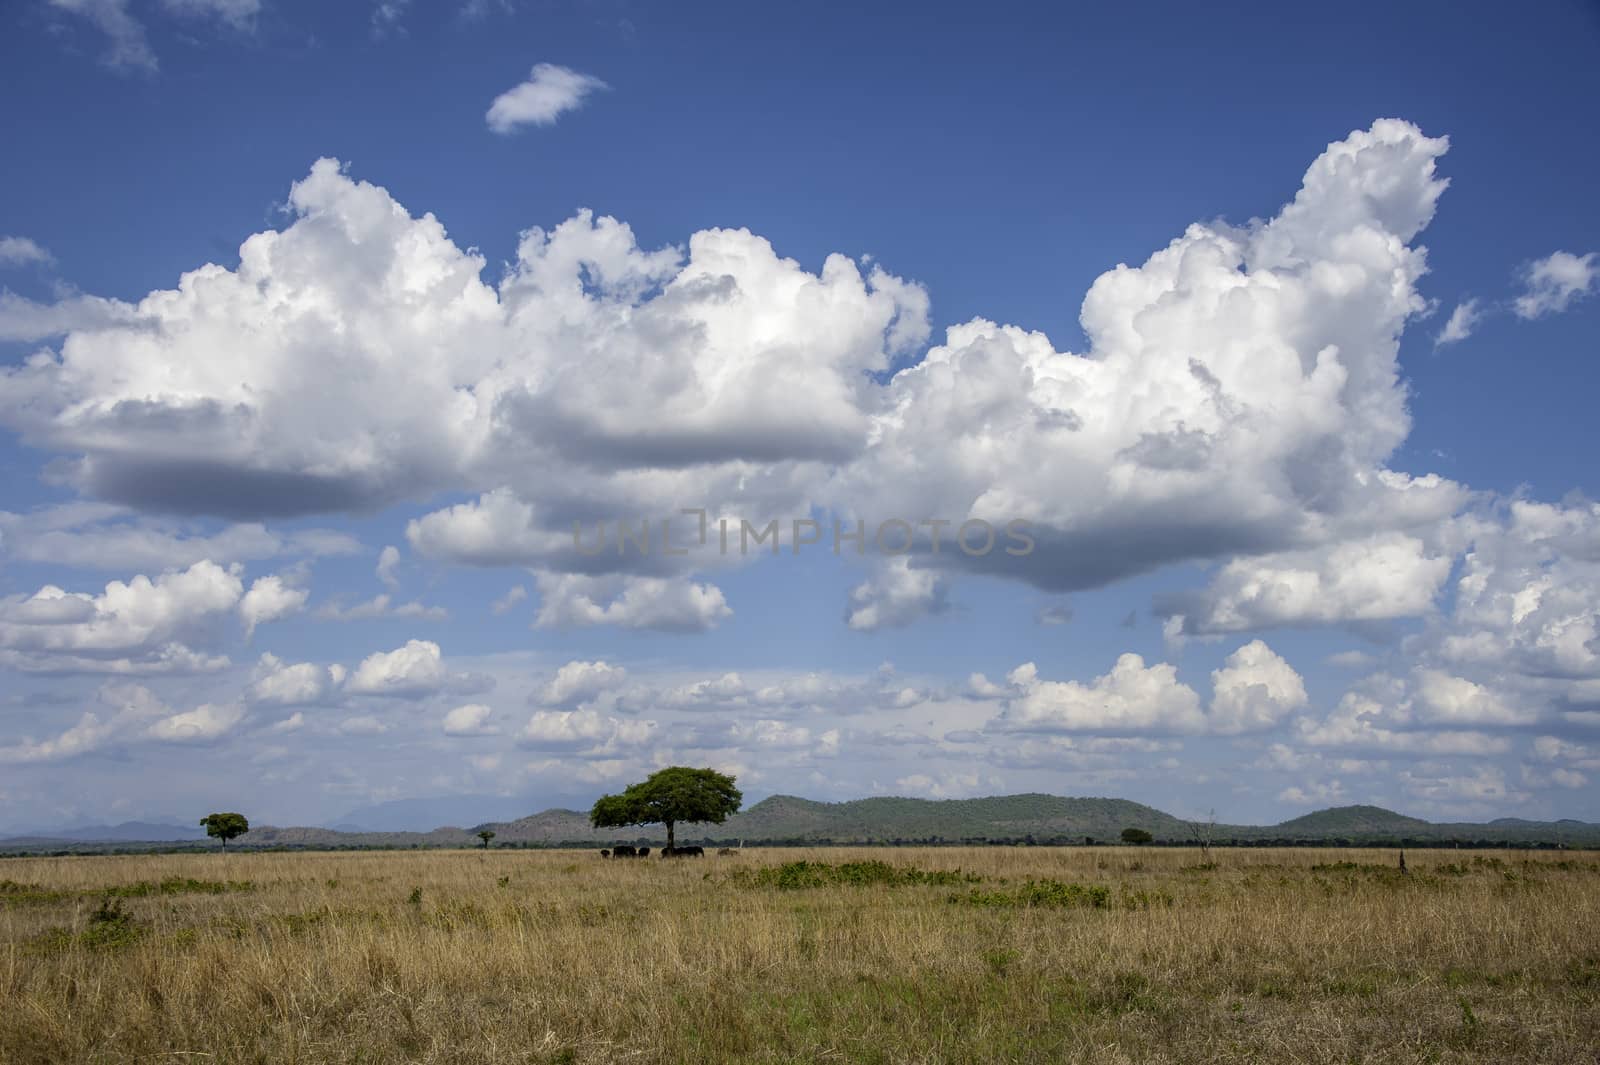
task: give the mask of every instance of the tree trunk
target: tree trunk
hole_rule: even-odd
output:
[[[674,822],[670,820],[664,822],[666,827],[667,835],[667,849],[669,854],[673,852],[675,848]]]

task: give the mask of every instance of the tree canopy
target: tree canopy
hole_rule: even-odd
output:
[[[662,824],[666,827],[668,850],[675,846],[675,824],[680,823],[722,823],[740,808],[742,793],[735,787],[735,777],[707,768],[669,767],[653,774],[644,781],[628,786],[622,793],[602,796],[594,805],[590,814],[591,824],[598,829],[637,825]]]
[[[1125,843],[1140,845],[1152,842],[1153,838],[1152,834],[1146,830],[1135,827],[1129,827],[1122,830],[1121,837]]]
[[[224,849],[229,840],[249,832],[249,823],[244,815],[234,812],[220,812],[210,814],[200,820],[199,824],[206,829],[209,836],[220,840]]]

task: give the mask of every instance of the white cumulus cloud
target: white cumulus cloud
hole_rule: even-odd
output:
[[[559,65],[541,62],[533,68],[528,79],[503,93],[493,101],[486,115],[490,130],[508,135],[522,125],[551,125],[564,113],[577,109],[591,93],[608,87],[604,81]]]
[[[1576,300],[1587,296],[1594,287],[1600,268],[1595,262],[1600,254],[1592,252],[1582,256],[1558,250],[1546,258],[1530,263],[1521,274],[1525,290],[1513,303],[1515,313],[1522,318],[1531,319],[1564,311]]]
[[[239,602],[239,614],[245,625],[247,637],[254,634],[255,629],[262,624],[283,619],[298,613],[303,609],[309,597],[309,590],[289,585],[281,575],[270,575],[256,579]]]

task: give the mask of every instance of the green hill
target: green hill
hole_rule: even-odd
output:
[[[882,842],[897,839],[938,839],[952,843],[966,839],[1084,837],[1111,840],[1129,825],[1144,828],[1159,836],[1183,834],[1183,823],[1166,813],[1128,800],[1096,798],[1066,798],[1036,793],[973,799],[931,800],[904,798],[873,798],[837,803],[821,803],[790,796],[772,796],[737,816],[718,835],[747,838],[828,839],[838,842]]]
[[[1281,834],[1292,836],[1302,835],[1332,838],[1352,838],[1380,835],[1406,836],[1433,827],[1429,822],[1370,805],[1353,805],[1322,810],[1280,823],[1274,828]]]

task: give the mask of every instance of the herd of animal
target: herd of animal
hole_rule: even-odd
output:
[[[613,848],[600,850],[601,858],[648,858],[651,854],[651,847],[647,846],[618,845]],[[705,848],[697,845],[661,847],[658,852],[661,858],[682,857],[705,857]],[[742,848],[722,848],[717,851],[719,856],[737,856]]]

